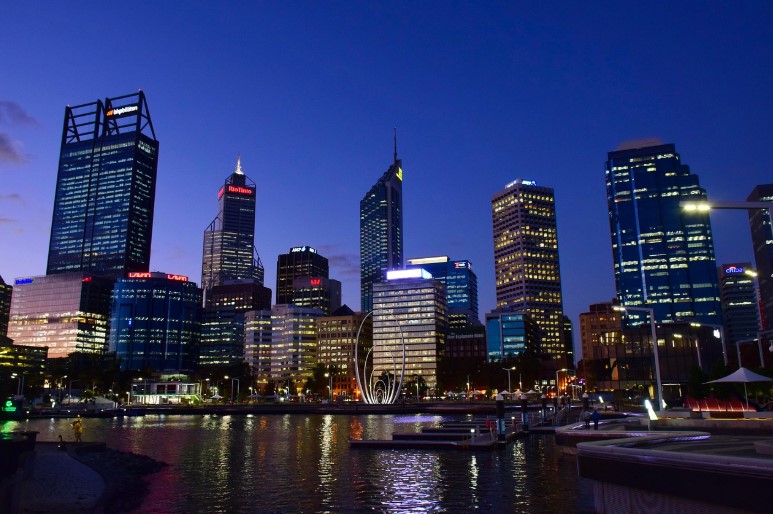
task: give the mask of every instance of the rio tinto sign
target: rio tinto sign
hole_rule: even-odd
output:
[[[256,190],[245,187],[228,185],[221,188],[218,193],[218,200],[222,197],[225,192],[241,195],[253,195]]]

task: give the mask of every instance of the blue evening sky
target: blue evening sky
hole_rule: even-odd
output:
[[[258,184],[256,244],[266,268],[266,285],[275,290],[276,256],[297,245],[311,245],[331,260],[331,277],[342,281],[344,302],[359,309],[359,200],[391,163],[393,126],[398,128],[398,148],[404,169],[405,257],[441,255],[470,260],[478,276],[481,316],[495,305],[490,199],[508,182],[521,177],[555,189],[565,310],[577,327],[578,313],[615,295],[604,181],[605,154],[625,141],[656,139],[674,144],[713,200],[744,200],[755,184],[772,182],[773,3],[767,2],[332,2],[7,2],[2,9],[0,84],[0,273],[6,281],[45,272],[64,106],[145,90],[160,147],[151,269],[186,275],[200,282],[202,232],[216,214],[216,193],[241,153],[244,171]],[[752,259],[748,226],[744,212],[722,211],[711,214],[719,263]]]

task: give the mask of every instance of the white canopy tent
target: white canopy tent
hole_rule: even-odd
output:
[[[748,397],[746,384],[752,382],[760,382],[773,381],[773,378],[761,375],[753,372],[741,366],[739,369],[727,376],[712,381],[706,382],[706,384],[717,383],[743,383],[744,387],[744,395],[746,399],[746,406],[748,410]]]

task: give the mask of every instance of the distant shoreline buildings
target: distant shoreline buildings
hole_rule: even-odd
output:
[[[306,242],[277,257],[276,294],[264,285],[265,270],[254,244],[258,185],[243,172],[241,156],[217,192],[217,214],[202,235],[201,288],[181,275],[151,271],[150,259],[159,148],[144,92],[66,107],[46,274],[15,278],[12,285],[0,279],[0,355],[34,355],[38,374],[43,351],[51,360],[84,354],[118,362],[122,370],[134,373],[180,373],[223,378],[218,381],[247,382],[250,393],[323,394],[358,398],[353,349],[357,348],[360,367],[370,352],[371,383],[391,383],[402,370],[402,353],[405,348],[404,393],[439,395],[446,389],[475,389],[469,377],[485,366],[498,371],[526,370],[534,376],[528,386],[556,395],[589,385],[653,396],[653,350],[662,348],[668,398],[684,395],[690,370],[696,365],[706,373],[716,362],[747,358],[738,346],[751,340],[769,341],[768,324],[773,317],[773,231],[765,204],[749,211],[756,270],[748,263],[716,264],[709,214],[683,211],[684,200],[707,200],[708,194],[671,144],[609,151],[605,171],[616,299],[592,305],[579,317],[583,362],[576,373],[571,321],[564,315],[555,190],[530,180],[516,179],[490,197],[497,308],[479,320],[477,276],[470,261],[437,254],[405,260],[403,196],[403,170],[395,136],[393,160],[386,171],[359,201],[360,312],[342,305],[342,283],[331,276],[329,260]],[[754,186],[748,201],[773,202],[773,183]],[[488,376],[489,388],[502,380]]]

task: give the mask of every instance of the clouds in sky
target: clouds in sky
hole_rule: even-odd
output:
[[[33,127],[38,126],[37,121],[31,116],[19,105],[13,101],[5,100],[0,100],[0,127],[8,127],[12,128],[25,127]],[[20,149],[21,143],[15,140],[6,132],[0,132],[0,165],[6,165],[21,164],[27,161],[27,159]]]

